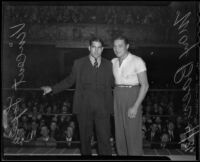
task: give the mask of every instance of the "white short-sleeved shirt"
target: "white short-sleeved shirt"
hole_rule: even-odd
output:
[[[117,58],[113,58],[111,61],[113,65],[113,72],[115,80],[115,84],[130,85],[135,85],[139,84],[139,82],[137,74],[147,70],[146,67],[145,62],[139,57],[130,53],[128,55],[123,61],[120,67],[119,64],[119,59]]]

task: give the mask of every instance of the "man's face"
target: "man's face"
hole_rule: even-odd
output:
[[[167,134],[163,134],[162,138],[161,136],[161,141],[164,142],[168,142],[169,140],[169,138]]]
[[[41,133],[43,136],[44,137],[48,136],[49,131],[47,127],[45,126],[44,125],[41,129]]]
[[[90,45],[88,49],[89,49],[91,55],[96,58],[100,57],[102,53],[103,49],[101,42],[99,42],[93,41],[91,45]]]
[[[118,39],[114,41],[114,45],[113,49],[115,54],[116,54],[117,57],[123,57],[128,51],[129,45],[124,42],[126,41]]]
[[[174,128],[174,124],[170,122],[168,125],[169,130],[173,130]]]
[[[52,132],[53,131],[56,130],[56,126],[57,128],[56,123],[52,122],[50,127],[51,127]]]
[[[152,129],[153,132],[156,132],[157,128],[157,125],[155,124],[153,124],[151,129]]]

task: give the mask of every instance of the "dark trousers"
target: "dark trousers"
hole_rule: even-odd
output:
[[[79,129],[81,146],[81,154],[84,155],[91,155],[91,138],[94,133],[93,132],[93,126],[95,126],[96,135],[97,135],[98,154],[101,155],[112,155],[112,151],[110,143],[110,114],[108,113],[103,113],[100,110],[104,104],[99,102],[100,101],[99,96],[92,95],[89,95],[89,96],[85,98],[85,101],[83,105],[81,113],[77,114],[77,117],[79,125]]]

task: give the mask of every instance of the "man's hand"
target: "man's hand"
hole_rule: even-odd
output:
[[[131,118],[135,118],[137,114],[137,109],[139,109],[135,106],[134,106],[128,109],[128,117]]]
[[[51,92],[52,90],[53,89],[49,86],[44,86],[40,88],[44,91],[43,95],[45,95]]]

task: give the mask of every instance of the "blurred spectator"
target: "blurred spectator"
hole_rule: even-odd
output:
[[[69,126],[73,128],[73,131],[76,127],[75,126],[75,122],[74,121],[70,121],[69,124]]]
[[[174,113],[174,108],[170,106],[169,108],[168,106],[168,115],[172,116],[176,115]]]
[[[52,114],[52,107],[51,106],[47,106],[46,115],[48,115]]]
[[[69,109],[71,105],[68,99],[66,99],[63,104],[63,105],[68,107]]]
[[[32,129],[31,120],[30,119],[26,122],[27,123],[23,125],[24,132],[25,138],[25,140],[29,139],[29,134],[30,134]]]
[[[193,125],[196,126],[199,124],[198,119],[199,118],[195,117],[193,119]],[[197,114],[196,113],[196,115],[197,115]]]
[[[59,141],[60,137],[59,139],[60,134],[59,133],[59,129],[56,122],[54,121],[52,121],[50,125],[50,137],[54,138],[56,141]]]
[[[143,140],[146,140],[146,137],[147,129],[144,123],[142,126],[142,130]]]
[[[65,115],[61,115],[58,117],[58,121],[57,122],[59,126],[59,130],[60,138],[59,136],[60,140],[66,141],[64,140],[66,140],[66,133],[65,132],[67,128],[69,125],[69,121],[67,120],[69,117]]]
[[[41,102],[39,105],[39,113],[42,114],[44,113],[44,106]]]
[[[41,137],[37,138],[37,143],[35,144],[40,144],[38,145],[44,144],[48,146],[56,146],[56,140],[52,137],[50,137],[49,132],[49,130],[47,126],[45,125],[44,124],[41,128],[40,134],[41,132]]]
[[[152,118],[150,117],[152,116],[146,116],[146,125],[147,131],[150,131],[151,130],[151,126],[153,122]]]
[[[53,104],[53,108],[52,113],[55,114],[59,113],[58,108],[56,104]]]
[[[39,121],[43,118],[41,117],[43,117],[41,113],[38,113],[36,120]]]
[[[52,117],[52,121],[56,122],[57,124],[58,120],[58,117],[59,116],[55,115]]]
[[[69,146],[70,148],[72,140],[74,132],[74,129],[70,126],[69,125],[65,131],[66,137],[67,146]]]
[[[30,101],[28,101],[27,104],[28,109],[31,110],[33,105],[34,104]]]
[[[46,114],[44,116],[45,121],[48,126],[50,126],[51,121],[53,116],[52,111],[52,107],[49,105],[48,105],[46,110]]]
[[[187,149],[187,139],[186,141],[187,137],[185,133],[181,133],[180,136],[180,149],[184,151],[188,150]]]
[[[179,141],[180,139],[180,134],[184,132],[185,130],[186,125],[184,124],[183,119],[181,116],[177,116],[175,125],[175,129],[177,133],[178,135],[179,133]]]
[[[22,126],[26,131],[28,128],[28,116],[25,114],[23,114],[21,120]]]
[[[33,141],[37,139],[40,135],[40,133],[38,127],[38,123],[36,121],[32,121],[31,125],[31,129],[32,128],[27,137],[27,140],[33,140]]]
[[[39,120],[39,129],[40,129],[45,125],[46,125],[45,119],[44,118],[41,118],[40,122]]]
[[[60,115],[58,119],[58,123],[60,127],[60,129],[66,128],[68,125],[69,124],[67,120],[66,121],[67,117],[66,115]]]
[[[161,119],[158,115],[155,120],[155,122],[157,125],[159,133],[161,133],[163,128],[163,124]]]
[[[167,132],[169,136],[169,141],[171,142],[177,140],[177,138],[176,133],[174,127],[175,129],[174,123],[173,122],[169,122],[167,126],[168,129]]]
[[[159,104],[158,110],[158,114],[161,115],[166,115],[164,111],[162,106],[160,105]]]
[[[167,146],[168,141],[169,143],[169,135],[167,133],[163,133],[161,136],[161,148],[166,148]]]
[[[38,112],[38,110],[36,106],[34,106],[33,109],[32,114],[32,118],[35,117],[33,118],[37,118]]]
[[[63,114],[67,114],[69,111],[68,107],[65,105],[64,106],[63,104],[61,113]]]
[[[179,135],[178,133],[175,129],[174,123],[171,121],[170,121],[167,126],[168,130],[167,129],[167,133],[169,137],[169,141],[168,148],[178,148],[179,147],[178,142],[180,141],[179,137],[180,133]]]
[[[149,130],[146,135],[147,139],[147,140],[151,142],[151,148],[159,148],[160,146],[159,141],[160,143],[161,139],[160,141],[161,135],[158,130],[157,124],[153,123],[151,126],[150,132]]]
[[[150,105],[146,105],[145,114],[146,115],[151,115],[152,114],[152,110]]]
[[[153,115],[159,115],[159,108],[157,103],[154,103],[153,108],[152,116]]]

